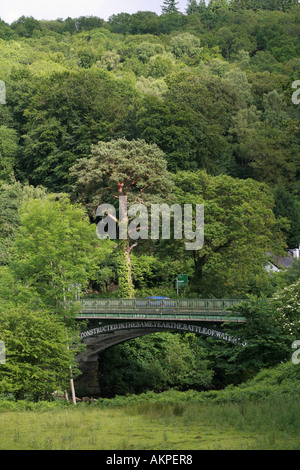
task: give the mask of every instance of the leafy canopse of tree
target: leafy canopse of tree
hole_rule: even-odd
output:
[[[50,399],[53,391],[67,388],[69,380],[71,366],[74,378],[79,372],[74,358],[76,349],[66,348],[66,333],[64,323],[52,315],[50,311],[41,308],[36,310],[24,302],[17,305],[15,301],[7,302],[0,302],[0,336],[6,347],[6,363],[1,365],[0,372],[0,393],[13,395],[16,399],[29,399],[33,400]]]
[[[289,248],[296,248],[299,246],[300,238],[300,203],[295,196],[288,191],[277,185],[274,192],[275,202],[274,212],[277,217],[284,217],[288,219],[290,223],[289,229],[285,231],[287,242]]]
[[[14,184],[3,184],[0,189],[0,265],[9,265],[10,260],[15,237],[20,223],[20,216],[19,209],[23,201],[27,201],[31,198],[38,198],[43,199],[46,195],[46,190],[41,187],[35,187],[27,185],[23,185],[19,182],[15,182]]]
[[[178,4],[179,3],[174,0],[165,0],[163,1],[162,10],[162,14],[177,13],[178,13],[178,8],[177,6]]]
[[[77,346],[79,339],[75,322],[75,316],[78,311],[77,304],[73,305],[73,302],[85,288],[96,270],[99,250],[99,242],[84,210],[79,204],[72,205],[66,195],[51,195],[42,199],[29,199],[23,202],[20,212],[20,226],[14,242],[12,259],[10,269],[16,281],[21,282],[31,288],[38,294],[43,306],[64,326],[64,345],[66,349],[66,354],[74,358],[78,350]],[[69,376],[73,403],[76,404],[74,381],[74,370],[69,362]]]
[[[113,396],[117,394],[136,393],[142,393],[152,389],[160,392],[168,387],[183,390],[191,388],[198,390],[202,390],[209,387],[212,381],[213,375],[205,350],[198,344],[197,337],[191,333],[183,336],[169,332],[164,333],[156,333],[132,340],[121,345],[108,349],[101,354],[101,362],[100,383],[102,396]]]
[[[204,204],[205,215],[204,222],[204,245],[202,249],[193,252],[195,267],[195,282],[200,286],[204,287],[205,283],[214,279],[214,287],[215,295],[224,295],[223,288],[232,294],[247,292],[252,282],[259,282],[260,276],[263,276],[268,252],[284,254],[285,242],[282,230],[288,222],[283,218],[276,218],[273,211],[274,205],[274,198],[272,192],[267,186],[250,179],[242,180],[223,175],[213,176],[209,175],[204,171],[192,172],[178,172],[175,180],[178,200],[182,203]]]
[[[97,207],[102,204],[119,204],[117,217],[113,214],[107,214],[115,218],[114,222],[121,228],[120,221],[126,234],[122,237],[122,252],[120,264],[121,268],[119,280],[120,295],[132,297],[134,293],[132,281],[130,253],[132,249],[139,241],[132,242],[127,230],[128,224],[128,218],[127,211],[123,204],[140,204],[145,206],[150,203],[165,201],[173,185],[173,179],[167,168],[167,164],[163,152],[154,144],[148,144],[143,140],[128,141],[124,138],[109,142],[100,142],[93,147],[91,158],[80,159],[76,165],[72,167],[71,173],[76,179],[74,190],[74,196],[80,200],[88,209],[91,216],[95,218]]]
[[[11,268],[16,278],[35,288],[43,300],[44,304],[53,311],[64,318],[68,316],[68,302],[76,297],[79,293],[84,291],[88,282],[97,268],[97,259],[99,258],[100,244],[84,210],[79,204],[71,204],[66,195],[50,195],[42,199],[30,199],[24,202],[20,210],[21,217],[19,230],[15,238]]]
[[[271,300],[263,297],[250,296],[248,300],[241,303],[233,307],[231,315],[236,315],[237,313],[247,320],[243,323],[238,325],[233,322],[226,323],[225,331],[229,334],[242,338],[244,345],[219,344],[211,341],[206,342],[209,347],[211,360],[215,360],[215,366],[214,368],[216,375],[222,383],[240,383],[252,377],[262,369],[266,369],[286,360],[291,356],[291,341],[286,332],[282,329],[282,324],[275,319],[278,318]]]
[[[118,127],[120,123],[128,112],[128,106],[135,93],[131,83],[127,80],[114,79],[108,72],[97,67],[92,73],[88,70],[76,70],[51,74],[32,81],[32,75],[26,82],[28,97],[28,102],[19,103],[20,87],[24,86],[23,80],[17,80],[14,84],[11,102],[15,109],[21,108],[20,112],[26,116],[22,123],[23,145],[18,162],[18,170],[24,179],[35,185],[42,184],[53,192],[70,191],[71,184],[69,176],[69,169],[75,163],[77,158],[89,155],[92,144],[96,144],[100,140],[109,140]]]
[[[18,148],[18,140],[16,131],[6,126],[0,125],[0,180],[7,182],[12,182],[14,178],[14,174],[15,158],[17,154]]]
[[[275,308],[276,317],[276,321],[285,333],[295,340],[299,338],[300,326],[300,279],[294,283],[277,292],[274,295],[272,301]]]
[[[184,71],[167,77],[168,88],[163,100],[155,97],[145,97],[136,114],[136,127],[140,136],[150,142],[156,143],[166,154],[169,166],[172,171],[183,170],[194,170],[200,168],[204,168],[211,173],[216,174],[222,172],[227,173],[232,170],[233,163],[232,152],[226,135],[232,122],[233,117],[239,108],[244,105],[242,94],[231,78],[225,79],[216,76],[203,74],[198,75]]]

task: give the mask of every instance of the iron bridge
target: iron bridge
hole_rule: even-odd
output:
[[[82,374],[76,381],[76,387],[88,394],[99,395],[99,354],[106,349],[134,338],[157,332],[170,331],[190,332],[237,344],[243,344],[240,338],[231,337],[222,330],[222,324],[228,322],[243,323],[247,320],[238,311],[232,312],[233,307],[242,301],[238,299],[104,299],[89,299],[80,300],[80,310],[75,318],[83,324],[80,336],[86,347],[84,351],[79,354],[76,359]]]
[[[81,307],[76,319],[109,319],[113,320],[130,319],[147,319],[151,320],[160,319],[185,320],[207,322],[245,322],[245,318],[238,314],[232,315],[231,308],[237,305],[243,300],[237,299],[178,299],[174,300],[168,299],[152,299],[148,300],[142,299],[84,299],[80,301]]]

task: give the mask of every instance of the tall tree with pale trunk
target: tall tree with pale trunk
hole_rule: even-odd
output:
[[[132,280],[130,252],[138,244],[137,240],[131,241],[127,230],[128,224],[127,208],[123,205],[138,204],[146,205],[152,203],[165,202],[173,186],[173,179],[167,168],[167,163],[164,157],[164,153],[154,144],[148,144],[143,140],[133,140],[119,139],[111,142],[100,142],[93,147],[91,157],[80,159],[76,165],[71,169],[71,173],[76,179],[74,190],[74,195],[87,207],[91,217],[96,218],[97,207],[102,204],[118,205],[119,214],[117,218],[112,214],[108,214],[115,222],[119,229],[121,250],[119,272],[119,293],[121,297],[134,298],[134,288]]]

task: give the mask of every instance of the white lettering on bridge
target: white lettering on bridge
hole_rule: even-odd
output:
[[[200,334],[230,342],[244,346],[246,346],[246,342],[242,342],[240,338],[236,338],[224,332],[217,331],[217,330],[205,327],[178,322],[164,321],[131,321],[124,323],[117,323],[96,327],[81,333],[80,336],[83,339],[102,334],[104,334],[119,330],[134,329],[143,329],[147,328],[152,329],[163,329],[170,330],[192,332],[190,333]]]

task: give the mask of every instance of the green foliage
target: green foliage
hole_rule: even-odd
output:
[[[299,393],[299,380],[300,368],[296,366],[290,361],[280,364],[275,367],[263,370],[244,383],[237,386],[229,385],[222,390],[204,391],[200,391],[190,390],[186,391],[170,390],[160,393],[156,393],[151,391],[137,395],[123,396],[117,396],[111,399],[105,398],[100,398],[94,406],[109,407],[140,405],[146,403],[151,406],[156,404],[165,407],[169,405],[174,405],[179,403],[184,406],[186,404],[205,404],[244,403],[248,401],[256,402],[260,400],[265,407],[266,399],[277,400],[281,398],[298,397]]]
[[[130,244],[129,226],[128,225],[129,219],[127,213],[121,213],[121,207],[124,203],[122,198],[127,198],[125,204],[146,204],[150,202],[160,201],[165,190],[170,191],[173,185],[172,179],[167,167],[163,152],[155,145],[151,145],[142,140],[130,141],[122,139],[106,143],[100,142],[93,148],[91,157],[80,159],[71,171],[76,179],[75,194],[89,209],[91,217],[95,219],[97,206],[108,202],[112,204],[115,200],[119,201],[118,215],[108,214],[109,220],[118,225],[120,231],[121,225],[127,230],[120,245],[121,252],[118,261],[119,265],[118,270],[120,297],[134,298],[134,290],[132,279],[130,252],[137,242]],[[140,226],[140,230],[145,229]]]
[[[283,80],[288,80],[289,68],[299,55],[296,36],[298,9],[268,7],[263,12],[255,7],[235,4],[226,8],[226,2],[215,2],[207,8],[202,3],[192,2],[194,11],[185,16],[176,12],[159,15],[151,12],[123,13],[111,17],[107,24],[99,18],[91,17],[39,22],[31,18],[22,17],[9,28],[19,41],[4,40],[0,45],[0,67],[3,79],[8,79],[8,106],[12,107],[13,123],[0,123],[9,128],[9,142],[13,143],[14,157],[5,160],[5,173],[10,172],[13,164],[16,177],[34,184],[42,184],[54,191],[70,191],[73,182],[69,175],[69,170],[79,157],[90,155],[91,145],[118,137],[145,138],[148,143],[156,143],[165,153],[171,170],[204,168],[215,174],[220,172],[240,177],[254,177],[272,184],[279,178],[286,184],[294,182],[298,159],[299,136],[297,129],[290,133],[295,110],[289,104],[284,110],[282,102],[271,100],[272,96],[281,96]],[[234,128],[236,116],[247,112],[253,104],[262,112],[256,123],[244,121],[244,137],[239,143],[232,141],[230,129]],[[158,104],[142,99],[149,94],[165,100]],[[182,69],[187,66],[185,74],[170,79],[169,75]],[[150,77],[163,80],[153,88],[151,81],[143,82]],[[224,57],[222,67],[214,61],[220,59],[220,50]],[[15,142],[19,143],[17,160],[15,158]],[[260,126],[261,121],[269,124],[266,129]],[[128,34],[123,42],[119,33]],[[270,158],[274,154],[275,165]]]
[[[264,269],[267,261],[266,255],[267,251],[276,252],[283,252],[284,240],[280,229],[285,220],[276,219],[273,211],[274,201],[271,192],[268,187],[250,179],[240,180],[227,176],[221,175],[214,177],[209,175],[205,172],[178,172],[175,179],[178,200],[182,203],[192,203],[204,204],[205,210],[205,242],[202,249],[193,253],[195,265],[195,282],[199,283],[199,291],[207,295],[213,292],[215,296],[221,297],[225,295],[246,295],[252,282],[259,286],[266,274]],[[218,290],[218,286],[223,286],[224,291]]]
[[[176,36],[172,39],[170,43],[170,47],[172,52],[175,56],[177,58],[183,57],[185,55],[192,56],[197,53],[200,46],[200,40],[195,36],[189,33],[183,33],[183,34]]]
[[[276,308],[276,318],[283,331],[292,339],[296,340],[299,336],[300,330],[300,320],[299,316],[300,298],[300,279],[294,283],[286,287],[275,294],[273,298],[275,308]]]
[[[279,282],[278,283],[278,290],[291,285],[298,281],[300,278],[300,259],[295,258],[290,268],[277,273],[276,277]]]
[[[174,0],[164,0],[163,2],[162,9],[162,13],[164,14],[177,13],[178,11],[178,9],[176,5],[179,3]]]
[[[290,249],[298,246],[300,238],[300,203],[290,192],[286,190],[281,187],[275,187],[275,205],[274,212],[277,217],[284,217],[288,219],[290,223],[289,229],[285,231],[288,245]]]
[[[28,198],[44,198],[46,193],[43,188],[29,186],[27,185],[22,186],[19,182],[16,182],[10,185],[6,184],[3,184],[0,189],[0,264],[4,265],[8,264],[11,256],[11,252],[15,236],[20,223],[20,216],[19,209],[23,202],[28,200]]]
[[[1,237],[0,242],[1,264],[7,264],[10,254],[10,250],[15,233],[19,223],[19,217],[18,210],[20,202],[21,197],[19,192],[14,188],[7,185],[1,187],[0,198],[0,229]]]
[[[216,76],[196,75],[189,73],[182,72],[168,77],[168,90],[165,94],[163,101],[153,97],[146,97],[138,111],[136,119],[138,133],[149,142],[156,143],[166,154],[170,169],[175,172],[179,169],[189,169],[206,168],[209,172],[214,174],[231,172],[233,163],[230,146],[225,136],[232,117],[232,113],[239,101],[238,91],[234,90],[228,81]]]
[[[52,190],[70,189],[69,169],[76,162],[76,158],[89,155],[92,144],[110,136],[114,128],[118,126],[118,121],[126,112],[126,105],[130,95],[134,93],[127,81],[121,82],[113,79],[103,70],[95,69],[92,74],[84,71],[60,73],[45,78],[41,78],[37,88],[30,97],[30,104],[26,112],[27,121],[23,129],[24,135],[24,143],[23,154],[19,164],[21,172],[34,184],[43,184]]]
[[[41,29],[41,26],[39,22],[32,17],[33,16],[29,17],[22,16],[16,21],[12,23],[11,28],[15,31],[18,36],[27,38],[32,37],[34,32]]]
[[[189,390],[185,391],[181,391],[174,389],[158,393],[150,390],[141,394],[118,395],[113,398],[99,398],[94,404],[90,405],[80,404],[80,407],[87,407],[109,409],[121,407],[127,408],[132,407],[136,407],[136,411],[140,413],[147,413],[156,411],[162,413],[164,409],[167,415],[171,406],[174,413],[174,406],[185,408],[188,404],[192,406],[199,405],[209,406],[211,403],[214,407],[218,405],[241,403],[246,407],[247,403],[260,403],[264,407],[268,407],[268,403],[273,403],[280,404],[280,408],[285,408],[285,405],[291,400],[296,400],[296,406],[298,411],[297,403],[299,392],[299,368],[290,362],[286,362],[278,365],[272,368],[263,370],[249,380],[242,384],[237,386],[229,385],[222,390],[204,391]],[[0,401],[0,411],[21,411],[25,410],[40,411],[54,410],[60,407],[65,408],[69,406],[67,402],[61,401],[35,403],[21,400],[17,402],[8,399]],[[270,419],[271,416],[268,408],[266,416]],[[285,423],[281,423],[281,428],[285,430]]]
[[[71,170],[72,175],[76,178],[75,183],[74,193],[91,211],[91,215],[95,217],[95,210],[100,203],[112,202],[122,196],[126,196],[129,203],[137,202],[141,203],[154,202],[157,198],[161,198],[165,191],[170,192],[173,185],[171,174],[167,170],[167,165],[162,151],[154,144],[148,144],[142,139],[129,141],[125,139],[118,139],[106,143],[101,141],[93,147],[91,156],[87,158],[81,158]]]
[[[122,395],[129,393],[143,393],[150,389],[158,391],[174,387],[183,390],[191,388],[198,390],[208,388],[212,381],[213,372],[209,367],[209,363],[206,359],[204,350],[199,346],[194,335],[186,335],[182,337],[178,334],[168,333],[157,333],[133,340],[105,351],[101,356],[100,384],[102,397],[111,397],[117,394]]]
[[[43,193],[39,199],[33,197],[34,191],[27,190],[27,198],[23,195],[20,212],[15,211],[16,222],[18,225],[12,245],[12,257],[8,267],[2,268],[1,275],[1,325],[0,336],[7,346],[8,352],[7,364],[1,370],[3,381],[1,391],[12,392],[17,397],[28,395],[35,398],[48,397],[57,387],[65,387],[72,369],[72,377],[76,377],[78,371],[74,358],[80,349],[78,331],[73,322],[78,307],[69,306],[69,301],[76,299],[85,288],[95,272],[100,249],[94,229],[87,219],[84,210],[78,205],[71,205],[66,195],[47,196]]]
[[[14,253],[11,268],[16,278],[36,288],[46,305],[58,313],[63,314],[66,307],[66,302],[73,299],[86,288],[88,280],[92,278],[96,269],[99,250],[99,242],[95,236],[95,232],[86,217],[84,210],[78,205],[71,205],[65,194],[58,196],[49,196],[43,199],[30,199],[22,204],[20,227],[14,243]]]
[[[261,307],[253,301],[242,307],[249,320],[238,332],[249,339],[246,349],[237,350],[186,337],[169,336],[157,346],[136,341],[134,346],[124,345],[110,357],[116,362],[112,375],[124,393],[132,390],[161,389],[170,387],[202,389],[212,382],[221,388],[231,380],[237,383],[252,375],[261,367],[268,367],[286,358],[290,340],[298,335],[298,263],[287,272],[270,275],[264,269],[267,251],[284,255],[284,242],[290,247],[299,246],[299,109],[291,102],[292,82],[299,78],[299,3],[295,0],[213,0],[209,2],[188,0],[186,14],[179,13],[176,1],[163,1],[161,16],[149,11],[115,14],[107,21],[93,16],[42,21],[23,16],[10,25],[0,20],[0,79],[6,83],[7,105],[0,105],[0,223],[1,305],[8,301],[13,316],[20,317],[19,305],[24,303],[24,327],[30,327],[29,311],[49,309],[66,317],[66,303],[80,292],[127,297],[161,294],[174,296],[174,280],[179,272],[187,272],[191,281],[185,295],[192,297],[241,297],[248,293],[272,295],[277,289],[277,297]],[[102,202],[115,204],[122,182],[131,203],[139,199],[145,204],[164,201],[205,204],[205,244],[201,251],[186,253],[181,242],[143,241],[132,251],[133,245],[98,241],[95,236],[94,210]],[[28,394],[29,374],[35,374],[37,395],[43,395],[42,384],[48,372],[32,360],[22,369],[16,361],[14,373],[24,377],[24,390],[18,380],[7,382],[12,391]],[[67,376],[55,377],[49,365],[49,388],[45,387],[45,394]],[[41,334],[48,324],[47,314],[42,313],[36,330]],[[48,331],[62,341],[60,324]],[[120,353],[124,354],[124,366],[128,374],[120,370]],[[89,220],[78,203],[83,203],[91,216]],[[66,370],[67,358],[62,354],[62,370]],[[146,352],[147,348],[158,358],[156,363]],[[252,394],[264,395],[257,384]],[[6,335],[12,343],[15,339],[9,328]],[[42,351],[47,347],[39,342]]]
[[[134,285],[133,284],[132,279],[131,264],[127,254],[128,247],[128,243],[121,244],[122,247],[119,256],[117,272],[118,276],[118,296],[121,298],[127,298],[131,299],[135,297]]]
[[[17,153],[18,147],[18,142],[17,135],[16,131],[5,126],[0,126],[0,180],[8,182],[12,182],[14,176],[15,158]]]
[[[278,322],[278,314],[275,310],[273,304],[269,299],[257,298],[250,298],[249,302],[243,302],[238,306],[233,308],[233,312],[237,311],[246,318],[246,322],[237,330],[235,325],[230,326],[230,331],[240,335],[246,343],[246,347],[230,348],[225,348],[220,352],[220,356],[227,362],[223,365],[229,376],[240,383],[246,379],[252,377],[262,369],[275,366],[281,362],[288,360],[290,354],[291,342],[287,333],[283,331]]]
[[[74,351],[70,352],[66,347],[66,338],[65,325],[47,311],[39,310],[34,310],[25,304],[17,306],[12,303],[0,303],[0,336],[6,347],[6,363],[1,365],[0,372],[0,393],[9,393],[18,399],[28,398],[32,400],[49,399],[54,390],[61,387],[65,388],[69,374],[71,364],[74,372],[75,376],[77,368],[74,359]]]

